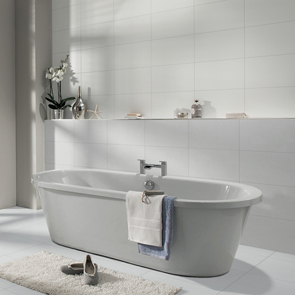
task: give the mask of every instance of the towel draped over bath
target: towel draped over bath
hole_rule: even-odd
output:
[[[170,252],[173,236],[173,229],[174,207],[174,203],[175,197],[165,196],[162,203],[162,223],[163,227],[162,232],[162,241],[163,245],[160,247],[150,245],[146,245],[138,243],[138,249],[139,253],[160,258],[165,260],[169,260],[171,251]]]
[[[157,246],[162,248],[162,202],[165,195],[157,195],[148,197],[148,201],[142,203],[142,192],[129,191],[126,196],[126,203],[128,227],[128,240],[143,244]]]

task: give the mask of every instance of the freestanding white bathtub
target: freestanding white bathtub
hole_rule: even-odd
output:
[[[51,238],[55,243],[88,252],[110,257],[172,274],[202,277],[223,275],[230,270],[245,224],[251,206],[260,202],[262,198],[261,191],[252,187],[236,183],[185,178],[152,176],[124,172],[97,170],[56,170],[39,173],[32,176],[32,182],[36,187],[39,194],[49,230]],[[139,254],[136,243],[128,241],[125,201],[126,192],[130,190],[139,191],[145,190],[143,183],[148,180],[152,180],[155,184],[154,190],[160,189],[170,196],[176,196],[174,222],[174,233],[170,261],[165,261],[157,258]]]

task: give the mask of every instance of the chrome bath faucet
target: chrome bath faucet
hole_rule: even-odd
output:
[[[160,168],[161,170],[161,176],[167,176],[167,162],[165,161],[160,161],[161,164],[148,164],[144,161],[146,160],[139,159],[140,163],[140,174],[145,174],[145,170],[149,170],[153,168]]]

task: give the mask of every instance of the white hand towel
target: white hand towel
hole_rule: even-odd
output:
[[[129,191],[126,196],[127,222],[128,220],[128,240],[143,244],[157,246],[162,246],[162,202],[165,195],[160,195],[148,196],[149,202],[142,202],[142,192]]]

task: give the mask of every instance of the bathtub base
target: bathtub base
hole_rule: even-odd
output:
[[[43,210],[45,215],[51,238],[57,244],[91,253],[100,255],[171,274],[196,277],[208,277],[219,276],[229,272],[237,249],[239,244],[246,217],[250,207],[236,208],[217,210],[200,210],[175,207],[174,234],[170,260],[166,261],[157,258],[139,254],[136,243],[128,241],[127,224],[127,219],[125,207],[125,200],[112,199],[69,192],[62,192],[45,188],[39,188]]]

